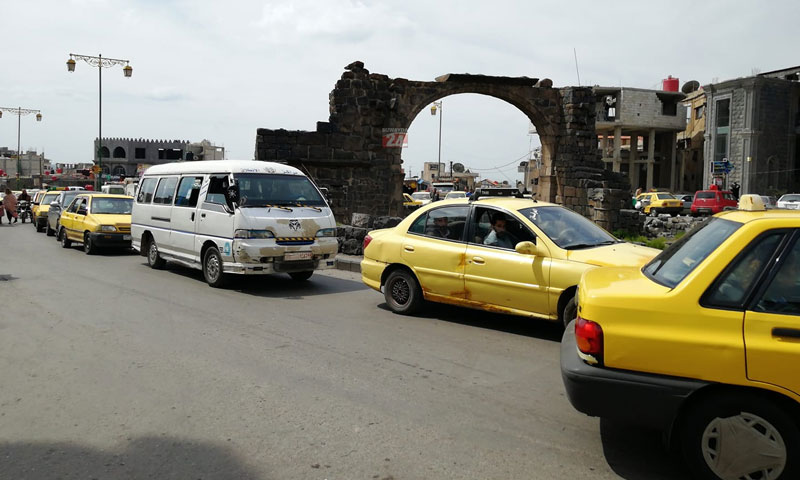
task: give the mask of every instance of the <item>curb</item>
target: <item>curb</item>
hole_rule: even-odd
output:
[[[360,264],[363,257],[351,255],[337,254],[335,261],[335,265],[336,269],[360,273],[361,271]]]

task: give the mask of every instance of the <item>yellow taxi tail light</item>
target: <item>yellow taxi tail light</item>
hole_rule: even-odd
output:
[[[578,316],[575,325],[575,331],[577,346],[580,352],[586,355],[589,355],[598,359],[602,356],[603,350],[603,331],[601,326],[597,323]]]

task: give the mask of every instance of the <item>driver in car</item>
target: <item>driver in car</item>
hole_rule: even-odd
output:
[[[513,249],[518,242],[516,238],[511,233],[506,230],[506,219],[504,215],[499,213],[494,213],[491,218],[492,231],[487,235],[484,241],[484,245],[496,246],[506,248]]]

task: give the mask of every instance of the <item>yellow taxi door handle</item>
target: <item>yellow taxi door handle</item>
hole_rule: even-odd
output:
[[[481,265],[485,264],[485,261],[483,257],[475,256],[473,257],[472,258],[472,263],[476,264]]]
[[[414,252],[415,250],[413,246],[409,245],[404,245],[403,247],[406,252]]]

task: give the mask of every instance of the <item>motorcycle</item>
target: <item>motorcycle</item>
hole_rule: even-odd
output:
[[[33,220],[31,208],[29,202],[25,200],[18,201],[18,206],[17,213],[20,220],[24,225],[26,219],[32,222]]]

